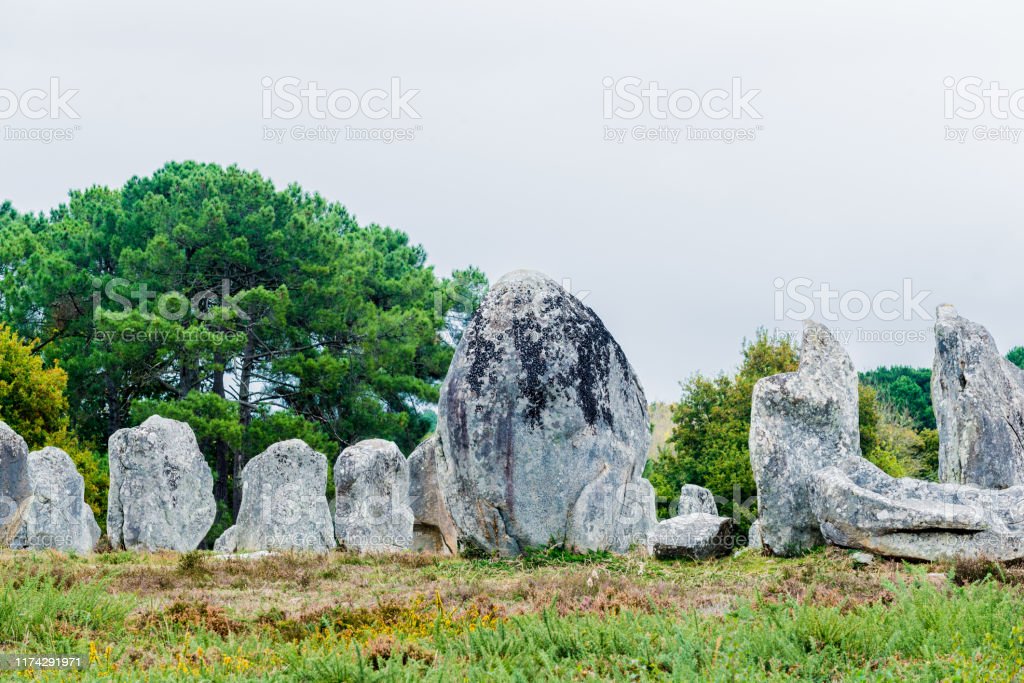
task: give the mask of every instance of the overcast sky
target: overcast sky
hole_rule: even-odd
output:
[[[825,285],[848,303],[843,321],[829,321],[827,308],[816,301],[812,315],[851,334],[848,348],[860,370],[886,364],[931,365],[933,307],[947,301],[992,331],[1002,350],[1024,342],[1021,182],[1024,165],[1024,101],[1011,95],[1024,87],[1024,8],[1019,3],[849,2],[608,3],[604,2],[420,2],[310,3],[296,2],[54,3],[37,1],[7,5],[0,31],[0,155],[0,194],[22,211],[48,210],[63,201],[68,190],[151,173],[168,160],[196,159],[257,169],[280,185],[295,181],[347,206],[361,220],[399,227],[424,245],[440,273],[475,263],[493,279],[514,268],[535,268],[569,284],[604,320],[637,369],[650,399],[675,400],[684,378],[737,365],[741,340],[759,327],[796,329],[807,310],[798,298]],[[298,108],[276,94],[313,86],[335,95]],[[34,99],[13,110],[5,93],[49,92],[58,78],[55,104]],[[397,87],[399,98],[372,98],[350,113],[347,92],[360,96]],[[854,320],[863,297],[877,300],[866,319]],[[293,140],[308,131],[337,140]],[[344,139],[406,135],[397,141]],[[45,143],[37,138],[60,134],[72,138]],[[653,88],[653,102],[635,96]]]

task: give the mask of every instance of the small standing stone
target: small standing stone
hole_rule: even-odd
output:
[[[327,458],[298,439],[274,444],[246,464],[242,474],[242,499],[235,525],[226,530],[213,546],[219,552],[277,551],[292,550],[325,552],[335,548],[334,528],[325,493],[327,481]]]
[[[392,552],[406,550],[412,546],[414,517],[409,501],[409,468],[405,458],[394,442],[378,439],[363,440],[343,450],[336,461],[334,472],[336,494],[335,531],[338,543],[345,549],[360,552]]]
[[[84,501],[84,480],[69,455],[61,449],[48,447],[28,455],[29,474],[32,491],[31,501],[24,514],[21,528],[10,547],[24,549],[52,549],[82,553],[91,553],[100,537],[100,531],[92,510]]]
[[[108,500],[107,532],[112,548],[151,551],[164,549],[185,552],[196,549],[212,525],[216,511],[211,471],[188,424],[154,415],[137,427],[117,431],[110,437],[108,453],[110,472],[110,486]]]

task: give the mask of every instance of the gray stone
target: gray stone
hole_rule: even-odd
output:
[[[442,441],[437,475],[462,543],[505,555],[516,555],[526,548],[556,543],[581,550],[627,550],[653,525],[653,507],[646,504],[649,487],[642,478],[650,438],[646,400],[640,384],[625,355],[595,313],[551,279],[534,271],[515,271],[496,283],[465,330],[440,393],[438,433]]]
[[[856,552],[851,554],[851,560],[855,566],[866,566],[872,564],[874,560],[874,555],[863,552]]]
[[[25,440],[5,423],[0,420],[0,547],[7,547],[21,528],[25,512],[30,503],[31,491],[28,462],[29,452]]]
[[[362,441],[343,450],[336,461],[334,472],[336,494],[335,531],[338,543],[345,549],[360,552],[392,552],[410,549],[413,538],[414,515],[409,504],[409,467],[405,458],[394,442],[378,439]]]
[[[163,549],[184,552],[196,549],[212,525],[216,511],[211,470],[199,449],[193,430],[185,423],[153,415],[138,427],[119,430],[110,437],[108,451],[110,474],[110,486],[108,498],[107,533],[113,548],[151,551]]]
[[[266,550],[277,551],[291,550],[325,552],[336,547],[333,523],[325,493],[327,481],[327,458],[300,440],[290,440],[274,444],[248,462],[242,473],[242,498],[235,525],[226,530],[214,545],[214,550],[221,552],[240,552]]]
[[[709,489],[692,484],[684,484],[681,489],[677,512],[678,516],[694,513],[701,513],[718,516],[718,512],[717,505],[714,499],[714,495]]]
[[[690,513],[659,522],[649,536],[654,556],[660,559],[687,558],[698,560],[727,556],[733,551],[735,544],[735,526],[731,518],[701,513]]]
[[[761,378],[754,387],[749,443],[750,456],[758,492],[758,508],[764,545],[778,556],[795,554],[824,542],[808,498],[807,478],[809,474],[851,456],[859,456],[858,379],[853,365],[844,349],[826,327],[807,320],[804,331],[798,371]]]
[[[764,545],[763,536],[761,530],[761,524],[760,520],[755,520],[751,525],[748,531],[747,538],[747,547],[756,550],[764,550]]]
[[[1007,561],[1024,558],[1024,485],[995,491],[963,485],[935,483],[906,478],[894,479],[863,458],[851,457],[811,475],[811,501],[824,536],[833,544],[886,556],[932,561],[963,558]]]
[[[84,501],[84,480],[69,455],[61,449],[48,447],[28,454],[28,466],[32,496],[22,520],[22,526],[10,547],[20,549],[54,549],[68,552],[89,553],[93,551],[101,535],[92,510]]]
[[[986,488],[1003,488],[1024,483],[1024,372],[1000,355],[993,339],[984,327],[958,316],[952,305],[938,306],[935,328],[936,350],[933,368],[931,392],[940,437],[939,464],[940,481],[949,483],[972,484]]]
[[[456,554],[458,549],[458,534],[444,499],[437,477],[437,452],[440,448],[440,440],[435,434],[418,446],[409,457],[408,461],[410,481],[409,490],[409,499],[414,518],[414,535],[412,548],[417,551],[425,550],[448,554]]]

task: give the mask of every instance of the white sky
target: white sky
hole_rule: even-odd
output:
[[[945,141],[945,126],[1024,128],[1022,117],[946,120],[943,79],[971,77],[1024,89],[1024,8],[1017,3],[861,2],[587,3],[367,2],[358,7],[298,2],[55,3],[34,1],[7,5],[0,31],[0,88],[21,94],[58,78],[62,89],[80,90],[70,101],[78,119],[31,120],[19,115],[0,121],[0,195],[25,211],[48,210],[62,201],[68,189],[98,184],[119,185],[134,174],[149,174],[168,160],[196,159],[257,169],[281,185],[293,181],[343,203],[364,223],[377,222],[403,229],[425,246],[441,274],[472,262],[496,279],[505,271],[528,266],[570,283],[602,317],[637,369],[651,399],[675,400],[679,381],[696,371],[713,372],[737,364],[740,340],[761,325],[775,328],[774,281],[799,278],[873,296],[911,280],[929,312],[946,300],[991,330],[1003,350],[1024,342],[1021,210],[1024,141]],[[393,76],[411,90],[420,120],[263,120],[260,79],[287,76],[332,90],[388,88]],[[734,76],[750,91],[762,120],[604,119],[602,79],[630,77],[659,82],[667,90],[729,88]],[[311,123],[337,128],[416,128],[413,141],[265,142],[262,129]],[[630,129],[636,124],[677,128],[757,128],[754,141],[607,142],[604,126]],[[894,363],[930,365],[933,339],[927,334],[909,344],[854,342],[848,346],[859,369]],[[871,317],[839,324],[848,331],[929,331],[931,321],[888,322]],[[49,143],[6,140],[4,125],[17,130],[72,127],[74,140]]]

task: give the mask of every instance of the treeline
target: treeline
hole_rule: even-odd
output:
[[[255,171],[188,162],[170,163],[149,177],[134,177],[118,190],[99,186],[70,192],[69,201],[46,215],[19,214],[8,202],[0,207],[0,319],[7,344],[27,346],[44,368],[56,369],[66,382],[66,422],[35,430],[12,423],[17,432],[33,434],[34,449],[53,437],[46,432],[63,429],[82,451],[90,451],[102,472],[107,438],[119,428],[136,425],[154,413],[189,422],[211,462],[221,514],[212,534],[229,524],[240,499],[239,474],[247,460],[278,440],[300,438],[330,455],[361,438],[378,437],[395,441],[407,452],[435,426],[432,407],[453,352],[453,343],[488,285],[483,274],[472,266],[441,279],[427,262],[427,253],[401,231],[376,225],[360,225],[345,207],[294,185],[281,189]],[[19,421],[8,406],[0,399],[0,419]],[[0,359],[0,387],[11,372]]]
[[[753,340],[742,342],[742,361],[737,371],[710,377],[698,374],[685,381],[680,401],[672,407],[672,433],[648,466],[646,474],[663,500],[677,500],[681,484],[692,483],[708,488],[719,498],[722,515],[737,513],[743,527],[754,521],[756,488],[749,458],[748,439],[753,388],[759,378],[798,369],[798,351],[788,338],[770,336],[760,329]],[[930,395],[931,369],[893,366],[860,373],[859,412],[863,456],[893,476],[908,476],[937,481],[939,440]],[[1024,347],[1015,347],[1006,357],[1024,369]],[[658,512],[668,514],[667,508]]]

